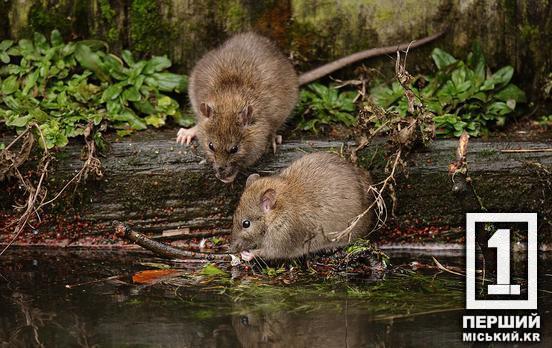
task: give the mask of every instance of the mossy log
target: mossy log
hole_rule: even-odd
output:
[[[174,140],[175,130],[158,132],[147,131],[118,142],[114,142],[108,155],[102,159],[104,175],[101,179],[90,178],[71,194],[72,190],[41,215],[44,223],[38,232],[60,239],[79,240],[88,237],[104,238],[113,233],[112,220],[118,220],[127,223],[138,231],[156,232],[179,229],[185,233],[230,229],[231,217],[243,188],[247,173],[240,175],[234,184],[226,185],[216,179],[209,164],[205,162],[198,149],[177,145]],[[552,178],[549,173],[552,167],[552,152],[532,152],[504,153],[502,149],[535,149],[552,148],[552,143],[545,141],[490,141],[472,140],[469,145],[468,159],[471,178],[487,209],[493,212],[538,212],[541,231],[549,236],[552,231]],[[403,227],[458,227],[463,225],[466,212],[480,211],[480,206],[472,194],[455,195],[452,191],[452,183],[446,167],[455,158],[456,140],[437,140],[425,151],[415,152],[409,157],[407,176],[398,175],[396,190],[398,200],[397,217],[390,222]],[[276,155],[269,154],[254,170],[265,176],[277,172],[305,153],[315,151],[331,151],[340,152],[352,143],[316,140],[312,141],[289,141],[280,146]],[[49,177],[48,187],[52,193],[81,168],[82,162],[78,159],[82,144],[70,144],[60,153]],[[382,141],[362,152],[359,160],[362,166],[371,168],[376,180],[384,178]],[[9,190],[0,191],[0,208],[6,217],[17,215],[9,209],[11,203]],[[8,233],[2,233],[2,239],[7,238]]]

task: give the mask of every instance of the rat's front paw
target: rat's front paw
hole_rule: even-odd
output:
[[[189,145],[196,136],[197,134],[197,126],[194,126],[194,127],[186,129],[187,128],[182,128],[178,131],[177,136],[176,142],[180,144],[185,145],[183,144]]]
[[[255,257],[254,253],[247,250],[245,250],[240,253],[241,258],[245,261],[250,261],[255,258]]]

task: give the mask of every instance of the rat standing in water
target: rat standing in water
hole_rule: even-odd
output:
[[[242,33],[234,36],[201,58],[192,71],[189,81],[189,95],[193,111],[196,116],[196,125],[188,129],[180,129],[177,136],[177,142],[188,145],[196,135],[208,158],[212,162],[217,178],[226,183],[232,182],[240,170],[248,167],[255,163],[272,144],[273,151],[282,138],[276,135],[277,131],[291,113],[298,99],[298,89],[300,85],[306,84],[356,61],[375,56],[392,53],[399,49],[405,49],[409,44],[372,49],[356,53],[340,59],[308,72],[298,77],[289,61],[270,40],[254,33]],[[443,33],[439,33],[411,44],[410,49],[433,40]]]
[[[351,239],[345,237],[334,242],[335,234],[346,229],[354,218],[369,208],[374,199],[368,194],[371,180],[369,174],[334,154],[319,152],[306,155],[294,162],[279,175],[261,178],[258,174],[251,174],[247,180],[246,186],[234,215],[231,248],[232,252],[240,252],[243,259],[248,261],[256,257],[264,259],[285,259],[294,258],[321,250],[330,249],[346,245],[351,241],[369,232],[373,220],[371,212],[362,217],[351,231]]]

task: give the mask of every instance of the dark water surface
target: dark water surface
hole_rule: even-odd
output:
[[[264,346],[287,347],[440,347],[461,346],[461,320],[464,304],[464,281],[462,277],[421,267],[414,273],[386,275],[381,281],[318,280],[298,285],[275,285],[228,293],[224,288],[206,289],[200,286],[148,286],[132,284],[131,277],[133,273],[150,268],[143,263],[160,261],[144,253],[100,252],[10,249],[0,260],[0,347],[22,347],[33,346],[56,347],[90,346],[111,347],[217,347],[238,346],[251,347]],[[552,339],[551,325],[552,294],[552,261],[545,255],[539,256],[539,311],[541,315],[543,346]],[[411,267],[413,261],[431,265],[431,254],[448,267],[464,265],[464,255],[459,252],[437,251],[418,253],[399,251],[387,252],[393,264]],[[65,286],[115,276],[121,278],[70,288]]]

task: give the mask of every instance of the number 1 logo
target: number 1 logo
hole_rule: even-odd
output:
[[[466,309],[537,309],[537,213],[467,213],[466,218]],[[503,295],[507,298],[503,300],[478,300],[475,296],[475,285],[476,228],[476,223],[491,223],[498,222],[504,223],[513,222],[527,223],[528,227],[527,246],[527,258],[528,266],[527,289],[528,295],[527,300],[509,299],[505,296],[521,295],[521,285],[511,283],[511,277],[510,272],[511,266],[510,229],[498,229],[487,242],[488,248],[496,248],[497,252],[497,283],[486,286],[487,294],[492,295]]]

